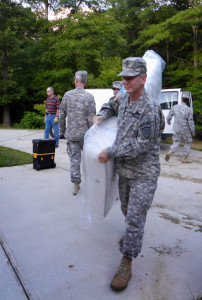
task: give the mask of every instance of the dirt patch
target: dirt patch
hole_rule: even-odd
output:
[[[170,247],[163,245],[162,245],[158,247],[149,247],[152,249],[157,253],[160,255],[158,256],[167,255],[175,257],[179,256],[186,251],[186,249],[179,246],[180,245],[175,245],[174,247]]]
[[[202,183],[202,179],[196,178],[186,177],[181,175],[177,173],[170,174],[162,172],[161,172],[160,176],[163,177],[176,179],[182,181],[189,181],[195,183]]]
[[[198,225],[198,229],[195,230],[195,232],[202,232],[202,225]]]
[[[188,230],[193,230],[193,228],[195,232],[202,232],[202,225],[198,224],[197,225],[193,219],[193,218],[186,216],[188,217],[179,218],[168,215],[170,214],[162,213],[163,212],[159,213],[161,218],[171,221],[173,224],[177,224],[182,226],[183,227]]]
[[[158,204],[154,204],[153,202],[152,207],[155,208],[166,209],[166,207],[162,205]]]
[[[173,217],[165,213],[160,213],[160,217],[166,219],[166,220],[170,220],[172,223],[176,224],[180,224],[180,219],[179,218]]]
[[[202,151],[202,141],[200,140],[193,140],[192,145],[192,147],[190,148],[197,150]]]

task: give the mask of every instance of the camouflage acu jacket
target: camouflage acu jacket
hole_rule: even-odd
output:
[[[135,102],[129,102],[129,95],[126,94],[120,97],[117,102],[109,102],[103,105],[98,115],[102,115],[106,120],[118,110],[118,122],[117,124],[118,128],[116,140],[112,146],[107,149],[108,156],[115,158],[116,172],[127,178],[136,179],[136,178],[155,179],[159,176],[160,170],[159,156],[160,152],[161,133],[162,133],[165,125],[165,121],[160,106],[155,101],[151,100],[145,89],[140,98]]]
[[[90,128],[92,124],[92,120],[96,113],[96,109],[94,97],[89,93],[85,91],[85,89],[80,88],[76,88],[76,89],[66,92],[62,100],[60,107],[60,127],[61,133],[65,134],[67,140],[78,141],[82,140],[84,136],[86,131]]]
[[[193,114],[190,108],[185,104],[177,104],[172,107],[167,117],[167,123],[168,121],[169,123],[174,115],[174,124],[173,129],[175,133],[188,134],[195,134],[195,127],[193,118]]]

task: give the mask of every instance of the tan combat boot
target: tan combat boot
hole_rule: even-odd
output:
[[[111,284],[111,288],[117,291],[120,291],[126,288],[130,279],[132,275],[132,259],[127,257],[123,256],[121,261],[120,266],[117,272],[112,280]]]
[[[74,182],[74,184],[73,195],[77,195],[78,192],[80,188],[80,186],[78,182]]]
[[[172,154],[172,151],[170,150],[166,153],[165,158],[166,159],[164,160],[169,161],[170,158]]]
[[[183,157],[182,159],[182,163],[192,163],[192,161],[187,158],[189,157]]]
[[[124,235],[119,241],[119,245],[122,245],[124,240]]]

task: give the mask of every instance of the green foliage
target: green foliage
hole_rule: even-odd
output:
[[[202,107],[201,102],[202,96],[201,92],[202,86],[201,80],[202,76],[202,66],[201,47],[201,43],[199,39],[201,31],[201,25],[202,5],[194,5],[190,8],[186,9],[187,4],[182,1],[183,9],[182,11],[175,10],[175,6],[169,5],[159,7],[159,10],[154,14],[162,13],[161,18],[156,24],[150,24],[139,32],[138,38],[133,42],[133,46],[146,50],[146,48],[151,48],[159,53],[167,63],[163,77],[164,86],[168,88],[182,88],[182,90],[192,91],[194,112],[196,124],[196,128],[202,130]],[[148,20],[146,16],[151,16],[151,12],[150,8],[144,10],[139,17],[142,21],[142,17]],[[167,13],[169,10],[170,16]],[[176,4],[179,5],[180,1]]]
[[[179,0],[166,1],[144,0],[113,0],[99,1],[95,0],[74,1],[58,0],[54,1],[26,0],[17,1],[5,0],[0,2],[0,56],[2,63],[0,67],[0,105],[12,104],[11,114],[19,119],[23,116],[21,127],[26,125],[30,128],[43,127],[38,118],[44,118],[44,111],[45,107],[43,103],[46,97],[45,91],[48,86],[53,86],[60,100],[67,90],[74,88],[74,72],[80,69],[86,69],[88,73],[88,81],[87,88],[110,88],[113,81],[118,80],[117,76],[120,72],[122,59],[131,56],[142,56],[148,48],[156,51],[166,62],[166,67],[163,76],[163,86],[169,88],[179,88],[192,92],[196,127],[201,129],[202,110],[201,103],[202,99],[201,68],[202,63],[201,52],[201,42],[200,37],[202,29],[201,17],[202,13],[202,6],[199,1]],[[64,19],[52,21],[42,18],[36,10],[42,3],[51,5],[55,9],[64,6],[71,8],[71,13]],[[92,9],[88,12],[79,10],[83,2]],[[35,13],[21,5],[28,2]],[[37,104],[42,106],[33,106]]]
[[[103,8],[104,4],[105,1],[101,0],[98,1],[94,0],[89,0],[81,1],[83,0],[78,1],[72,0],[61,0],[59,1],[61,6],[69,8],[71,10],[71,14],[75,14],[76,13],[84,6],[85,6],[95,11],[100,10]]]
[[[36,110],[32,112],[28,111],[25,112],[22,119],[21,118],[20,124],[16,124],[15,122],[14,126],[15,128],[34,129],[43,129],[44,127],[44,119],[46,108],[45,103],[43,104],[35,104],[34,106],[34,110]]]
[[[112,84],[113,81],[117,80],[117,73],[118,75],[121,71],[122,59],[119,57],[106,58],[102,57],[104,58],[97,59],[97,61],[101,66],[101,68],[99,76],[96,78],[94,78],[93,74],[90,74],[88,77],[88,82],[87,86],[91,88],[111,88]]]
[[[17,150],[1,146],[0,147],[0,167],[16,166],[17,165],[31,164],[33,161],[33,157],[31,154]]]
[[[44,116],[42,116],[39,114],[35,112],[25,112],[25,113],[19,125],[20,128],[33,129],[40,129],[44,128]]]
[[[102,63],[102,58],[114,57],[118,54],[121,56],[122,51],[126,45],[125,41],[121,36],[121,31],[125,28],[114,19],[106,13],[79,13],[65,19],[51,22],[52,27],[49,34],[44,36],[38,43],[43,50],[41,54],[41,61],[49,66],[47,71],[45,67],[37,73],[33,81],[35,86],[38,87],[38,82],[42,90],[48,85],[53,86],[59,94],[64,94],[69,89],[74,88],[74,83],[73,79],[75,71],[81,69],[85,69],[96,78],[100,73],[103,68]]]
[[[44,116],[46,111],[46,107],[45,103],[43,104],[35,104],[34,107],[35,110],[39,112],[38,113],[42,116]]]
[[[3,119],[3,113],[4,111],[6,116],[6,109],[10,108],[11,115],[15,117],[13,121],[18,121],[29,102],[31,107],[33,102],[38,102],[39,99],[36,99],[31,82],[35,75],[39,65],[37,60],[40,50],[37,44],[38,44],[39,34],[41,30],[45,25],[44,20],[34,13],[28,8],[23,7],[19,2],[15,3],[14,1],[6,0],[0,2],[0,56],[1,60],[0,69],[0,95],[1,117],[3,120],[5,126],[10,124],[8,118]]]
[[[29,9],[25,8],[18,4],[8,1],[0,2],[0,22],[1,26],[0,43],[0,47],[2,50],[2,63],[0,67],[1,72],[0,79],[0,90],[1,100],[0,105],[19,101],[23,98],[29,101],[33,98],[28,96],[29,88],[30,87],[29,83],[31,76],[34,76],[34,65],[35,67],[34,55],[36,51],[36,38],[37,20],[35,14]]]

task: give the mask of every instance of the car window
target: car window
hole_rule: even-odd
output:
[[[160,94],[159,101],[159,103],[162,109],[171,109],[174,105],[178,104],[178,91],[167,91],[163,92],[163,90]]]

